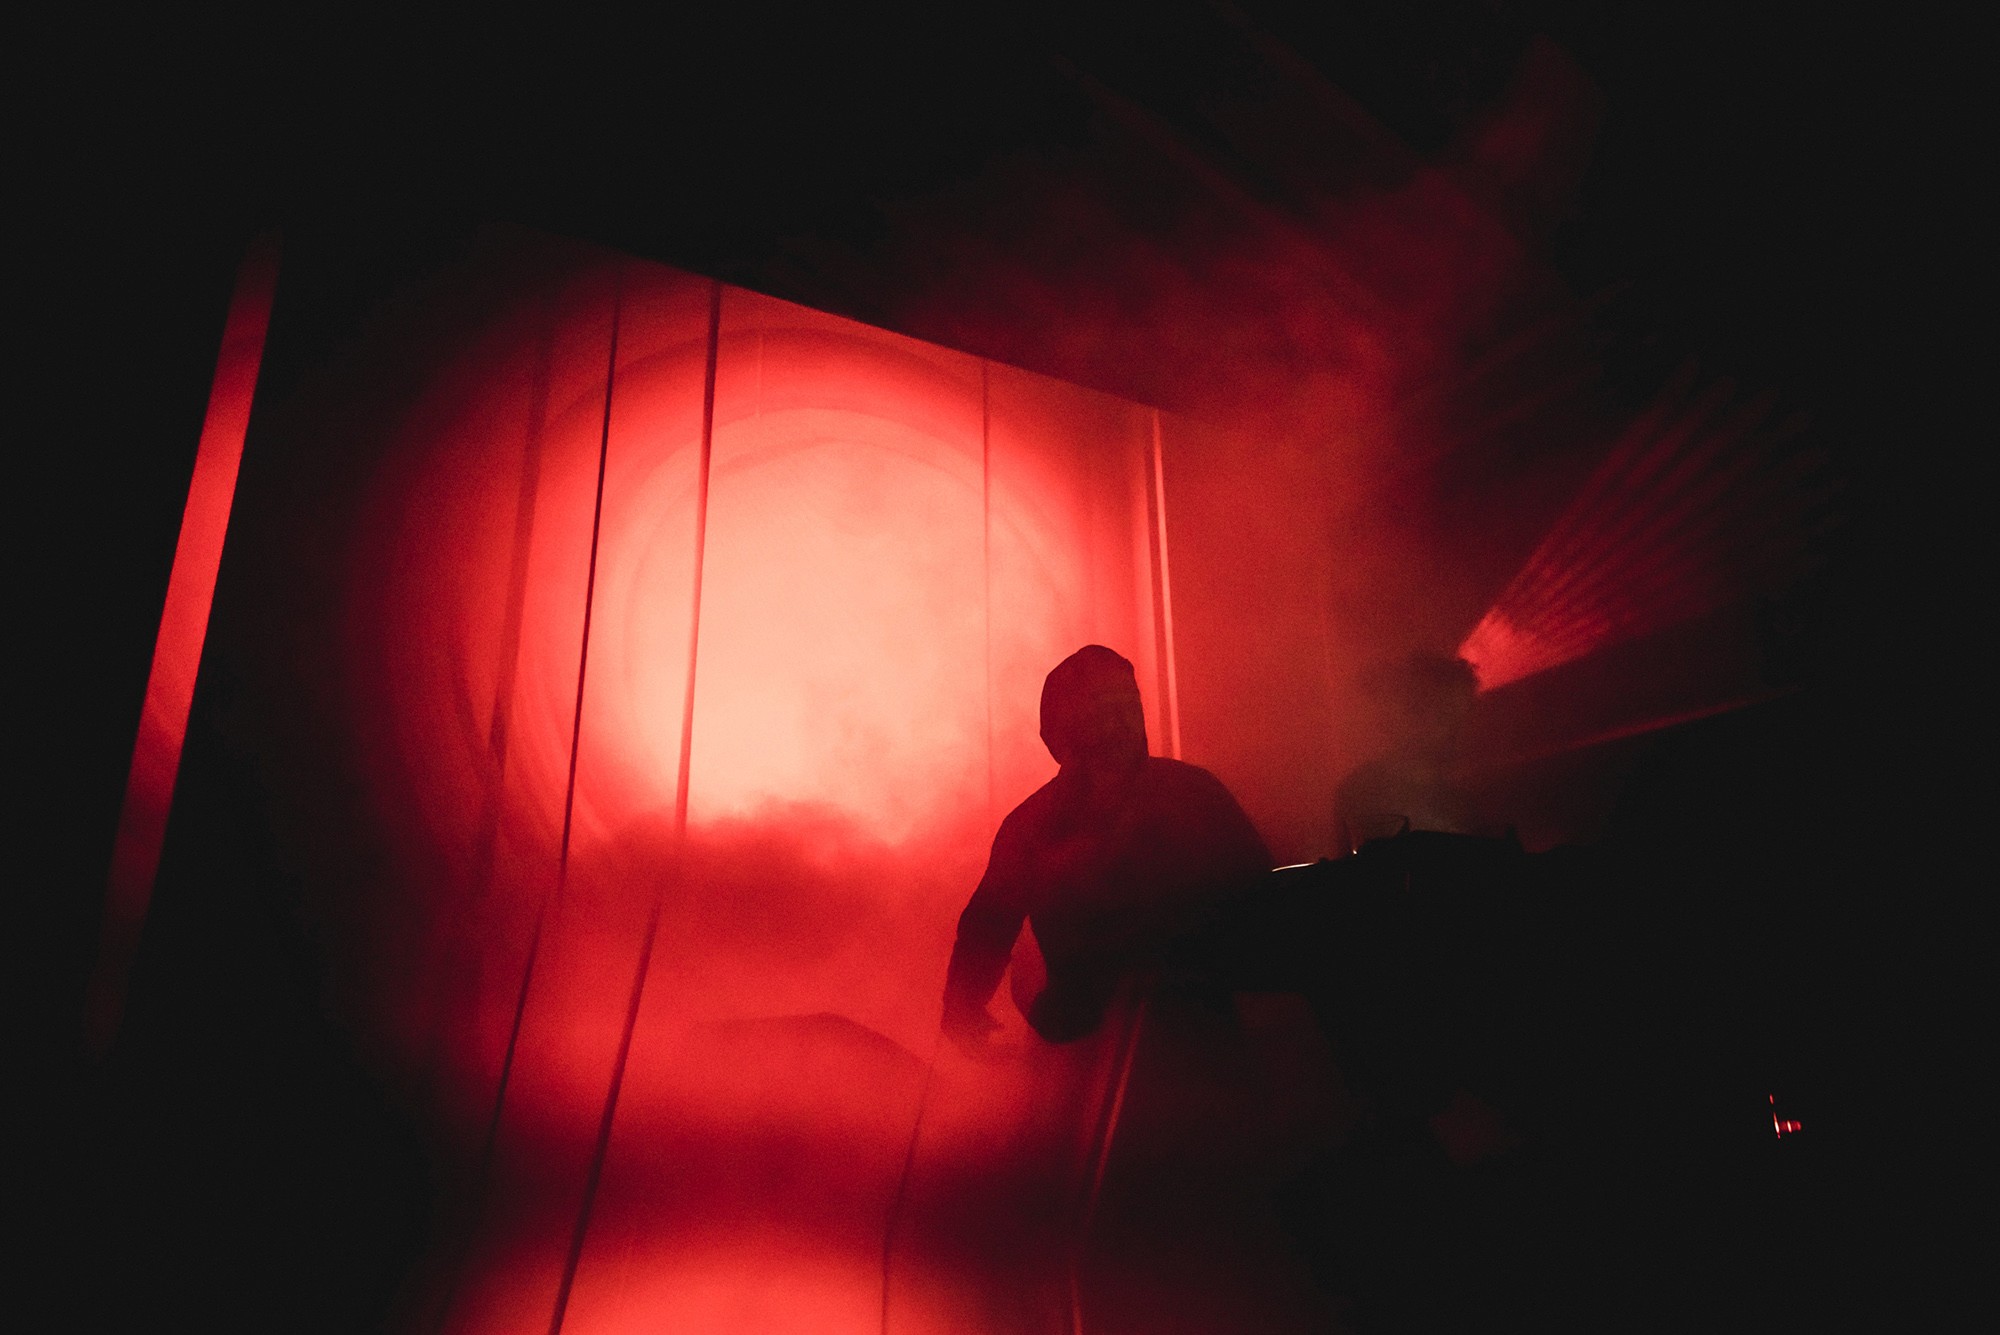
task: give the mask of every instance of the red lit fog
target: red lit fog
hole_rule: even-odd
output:
[[[478,1217],[434,1282],[454,1330],[546,1329],[563,1274],[652,911],[660,915],[609,1142],[564,1314],[564,1329],[878,1330],[890,1223],[896,1329],[954,1330],[997,1324],[1060,1237],[1045,1208],[1074,1188],[1079,1136],[1104,1082],[1101,1043],[985,1071],[949,1054],[932,1069],[939,994],[953,929],[999,815],[1054,772],[1036,733],[1040,677],[1079,643],[1107,643],[1138,664],[1156,751],[1163,741],[1160,613],[1152,410],[733,289],[721,293],[699,626],[692,625],[711,285],[653,265],[586,263],[518,301],[440,361],[426,393],[396,423],[350,556],[346,603],[349,697],[379,818],[393,831],[401,892],[428,933],[373,1001],[472,1175],[489,1176]],[[675,822],[689,663],[695,672],[685,835]],[[510,1043],[513,1051],[489,1165],[478,1167]],[[607,424],[604,399],[614,302],[620,327]],[[590,636],[577,709],[587,586]]]

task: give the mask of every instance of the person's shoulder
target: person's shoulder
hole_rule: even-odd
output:
[[[1240,802],[1220,778],[1201,766],[1166,758],[1149,758],[1148,780],[1157,809],[1197,838],[1220,839],[1240,856],[1244,870],[1254,865],[1259,869],[1270,866],[1268,849]]]
[[[1155,786],[1164,790],[1187,793],[1217,794],[1234,799],[1224,783],[1207,769],[1191,763],[1165,757],[1148,757],[1148,779]]]
[[[1148,756],[1146,764],[1153,775],[1162,781],[1198,783],[1220,783],[1213,774],[1204,768],[1189,762],[1162,756]]]

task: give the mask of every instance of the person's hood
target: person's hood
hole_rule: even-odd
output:
[[[1136,742],[1141,755],[1146,749],[1143,709],[1132,663],[1111,649],[1096,644],[1084,646],[1057,665],[1046,677],[1040,701],[1040,735],[1059,764],[1068,764],[1071,757],[1110,736]]]

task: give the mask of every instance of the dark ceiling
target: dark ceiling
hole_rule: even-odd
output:
[[[85,682],[91,720],[69,744],[91,813],[106,812],[136,706],[231,271],[251,235],[276,228],[299,246],[336,242],[384,291],[483,222],[511,221],[603,243],[805,302],[1161,402],[1186,376],[1129,376],[1051,354],[1032,313],[1087,277],[1130,307],[1161,264],[1198,271],[1204,235],[1313,229],[1315,213],[1426,164],[1462,165],[1535,56],[1562,69],[1560,118],[1575,132],[1546,180],[1488,195],[1547,289],[1611,302],[1607,336],[1641,381],[1685,360],[1798,408],[1854,483],[1834,624],[1858,624],[1848,605],[1885,612],[1898,639],[1926,620],[1887,570],[1917,530],[1946,537],[1931,572],[1970,561],[1925,479],[1957,468],[1968,423],[1955,411],[1971,294],[1959,267],[1971,181],[1969,81],[1953,77],[1952,37],[1913,14],[1838,15],[1821,7],[1473,2],[1218,3],[788,6],[751,2],[590,19],[570,13],[303,17],[281,10],[80,20],[43,36],[25,117],[31,232],[23,258],[38,356],[29,362],[49,449],[32,456],[61,515],[33,589],[85,590],[98,615],[66,635],[65,682]]]

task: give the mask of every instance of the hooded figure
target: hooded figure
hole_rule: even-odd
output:
[[[945,990],[943,1029],[960,1046],[977,1047],[997,1026],[986,1007],[1006,967],[1024,919],[1031,922],[1048,966],[1048,985],[1029,1007],[1028,1021],[1044,1039],[1062,1043],[1095,1030],[1125,976],[1159,966],[1173,943],[1211,922],[1236,895],[1270,867],[1270,854],[1250,821],[1224,786],[1203,768],[1148,755],[1142,708],[1132,664],[1108,648],[1090,644],[1063,661],[1047,676],[1041,699],[1041,735],[1060,771],[1005,818],[996,836],[985,873],[960,919]]]

